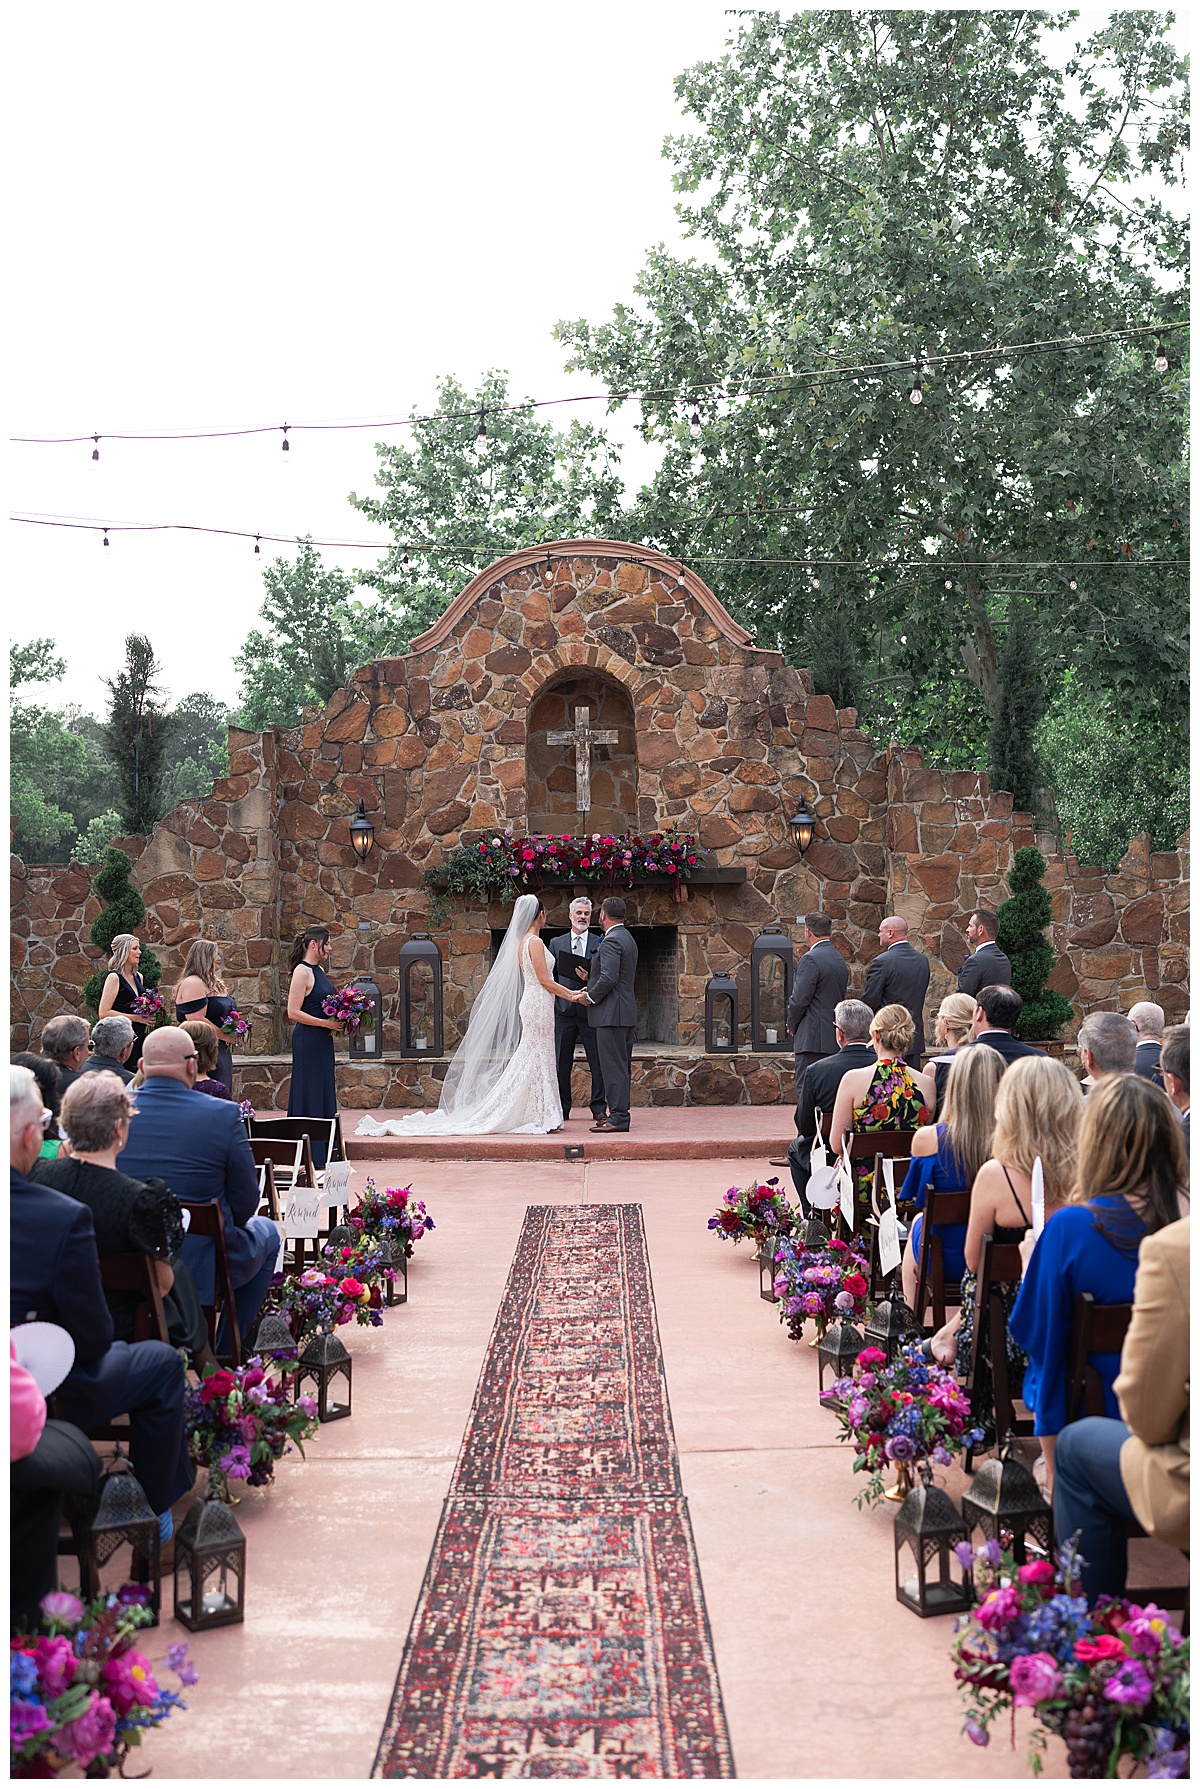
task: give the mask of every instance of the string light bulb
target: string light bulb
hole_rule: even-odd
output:
[[[698,440],[702,433],[702,424],[700,415],[697,407],[694,407],[689,424],[690,431],[692,438]]]
[[[914,381],[909,394],[910,402],[915,406],[921,405],[923,401],[923,391],[921,362],[919,360],[914,363]]]
[[[1069,582],[1069,588],[1073,591],[1077,590],[1078,586],[1076,579],[1072,578]]]
[[[408,566],[409,562],[409,555],[406,550],[402,555],[402,566]]]
[[[686,588],[684,568],[681,561],[678,566],[676,578],[676,589],[682,592]]]
[[[99,435],[94,435],[93,438],[94,445],[91,457],[93,461],[98,461],[100,457],[98,447]]]
[[[1154,368],[1158,373],[1163,374],[1168,370],[1169,362],[1163,341],[1159,340],[1156,345]]]
[[[486,449],[488,441],[488,435],[486,427],[486,417],[485,412],[481,410],[476,438],[474,443],[476,451],[481,452]]]
[[[103,533],[102,546],[106,548],[110,545],[107,528],[104,528]]]
[[[290,444],[288,438],[288,430],[290,425],[282,425],[283,438],[282,445],[282,451],[286,452],[290,452]]]
[[[254,555],[261,555],[260,541],[262,536],[255,535]]]
[[[945,588],[948,590],[952,590],[953,584],[951,579],[947,578],[944,582],[945,582]]]
[[[545,581],[549,583],[553,581],[553,568],[551,555],[548,549],[546,557],[546,563],[543,575]]]
[[[820,577],[814,574],[811,577],[811,587],[814,591],[820,588]]]

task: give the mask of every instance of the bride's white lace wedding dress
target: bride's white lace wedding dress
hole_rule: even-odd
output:
[[[514,1052],[489,1087],[481,1076],[478,1098],[472,1098],[471,1088],[459,1093],[453,1111],[419,1112],[380,1123],[364,1115],[355,1134],[370,1136],[458,1135],[502,1132],[544,1134],[562,1127],[563,1117],[556,1072],[554,1040],[554,996],[540,983],[530,960],[531,949],[543,950],[551,974],[554,966],[549,952],[538,938],[526,938],[519,948],[523,989],[519,1003],[520,1037]]]

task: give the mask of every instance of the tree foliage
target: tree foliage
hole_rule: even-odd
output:
[[[981,762],[1000,696],[999,631],[1012,592],[1028,591],[1036,609],[1041,661],[1052,688],[1069,666],[1083,688],[1144,707],[1149,693],[1179,738],[1186,720],[1187,617],[1184,572],[1150,563],[1186,559],[1186,331],[1168,334],[1169,371],[1154,372],[1154,341],[1083,342],[1105,331],[1180,323],[1186,316],[1187,233],[1163,202],[1188,139],[1186,70],[1166,38],[1169,14],[1118,13],[1058,67],[1046,52],[1052,16],[1037,12],[819,10],[742,15],[729,54],[686,71],[676,89],[695,130],[666,144],[695,256],[649,255],[634,295],[606,324],[560,322],[572,364],[639,398],[641,434],[664,447],[659,472],[639,498],[631,533],[701,565],[732,612],[793,662],[806,663],[821,627],[826,591],[813,588],[817,560],[846,561],[871,651],[862,717],[879,735],[907,725],[909,742]],[[938,353],[1069,338],[1081,344],[1038,354],[1011,352],[923,368],[923,403],[910,403],[915,363]]]
[[[192,797],[209,797],[213,780],[228,774],[228,751],[227,736],[231,712],[207,692],[193,692],[183,699],[171,712],[172,735],[167,747],[162,798],[164,814],[183,800]]]
[[[163,813],[167,763],[167,748],[177,728],[165,707],[157,680],[161,670],[149,639],[145,635],[129,634],[125,641],[125,664],[114,678],[104,680],[110,696],[108,715],[101,735],[117,778],[120,812],[128,833],[148,833]]]
[[[1185,744],[1161,714],[1143,709],[1135,719],[1115,700],[1097,703],[1070,677],[1046,714],[1039,731],[1039,750],[1056,797],[1057,810],[1080,863],[1114,869],[1135,835],[1149,831],[1154,850],[1172,850],[1189,823],[1189,756]]]
[[[62,714],[20,698],[18,692],[27,685],[57,682],[65,673],[65,661],[57,654],[51,638],[39,638],[24,644],[10,646],[10,809],[15,821],[13,848],[26,859],[42,858],[57,849],[62,839],[74,831],[73,817],[56,800],[65,778],[82,767],[85,755],[82,743],[65,727]]]
[[[130,879],[131,861],[127,854],[111,845],[105,852],[103,864],[93,879],[93,889],[106,906],[92,922],[89,933],[91,942],[105,952],[110,951],[114,937],[124,933],[135,933],[146,916],[145,901]],[[161,964],[154,952],[144,945],[138,971],[147,987],[157,987],[161,978]],[[83,990],[84,1005],[97,1011],[107,969],[98,971],[86,980]]]
[[[988,769],[992,788],[1012,792],[1015,807],[1025,811],[1033,811],[1038,789],[1037,729],[1043,712],[1043,684],[1035,632],[1025,601],[1017,599],[1011,608],[1000,659],[997,704],[988,743]]]
[[[1044,933],[1052,918],[1051,900],[1041,881],[1047,869],[1046,859],[1031,845],[1015,852],[1008,879],[1011,895],[998,909],[998,942],[1012,965],[1012,984],[1024,1002],[1014,1033],[1024,1039],[1052,1039],[1074,1014],[1068,999],[1045,988],[1056,958]]]

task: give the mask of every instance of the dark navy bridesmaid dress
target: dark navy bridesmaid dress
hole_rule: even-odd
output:
[[[203,1017],[219,1030],[235,1006],[235,996],[210,994],[205,998],[182,1003],[175,1002],[176,1023],[182,1024],[189,1019]],[[226,1036],[222,1033],[218,1046],[218,1055],[215,1078],[223,1083],[232,1097],[233,1085],[233,1069],[231,1048]]]
[[[129,1016],[134,1012],[137,999],[145,992],[145,985],[140,974],[136,974],[132,984],[122,975],[118,974],[118,988],[113,1001],[113,1010]],[[124,1066],[131,1072],[135,1074],[140,1063],[143,1045],[148,1028],[145,1024],[133,1024],[134,1044]]]
[[[288,1106],[288,1116],[306,1116],[332,1119],[337,1113],[334,1034],[327,1029],[297,1024],[293,1028],[292,1049],[292,1069]],[[314,978],[313,987],[302,1003],[302,1011],[315,1018],[323,1018],[322,1001],[335,990],[333,984],[320,965],[310,964]],[[325,1166],[325,1144],[312,1140],[314,1166]]]

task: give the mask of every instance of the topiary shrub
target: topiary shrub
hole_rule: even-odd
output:
[[[1063,996],[1045,987],[1056,960],[1044,930],[1052,920],[1050,897],[1041,882],[1048,866],[1040,851],[1030,845],[1016,851],[1008,878],[1013,895],[998,908],[998,942],[1012,964],[1012,983],[1024,1003],[1014,1034],[1025,1040],[1049,1039],[1055,1036],[1073,1014],[1071,1003]]]
[[[89,934],[92,943],[106,952],[110,952],[113,939],[121,933],[134,933],[146,916],[145,902],[130,880],[131,860],[127,854],[112,845],[106,851],[103,864],[93,880],[93,887],[98,897],[108,904],[92,923]],[[162,973],[160,961],[150,949],[144,946],[138,971],[147,987],[158,987]],[[86,1006],[93,1011],[97,1011],[107,969],[91,975],[84,984],[83,997]]]

